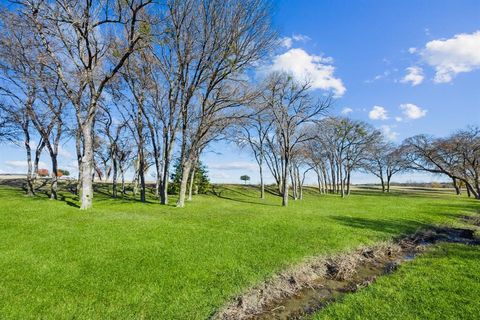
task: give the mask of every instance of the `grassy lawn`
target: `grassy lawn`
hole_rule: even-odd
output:
[[[311,190],[302,201],[293,201],[288,209],[280,207],[280,199],[271,195],[264,201],[257,198],[257,192],[253,188],[237,186],[217,187],[221,197],[212,195],[198,196],[183,209],[149,203],[144,204],[129,200],[114,200],[105,195],[97,194],[92,211],[82,212],[75,207],[76,202],[66,192],[64,201],[49,201],[45,197],[27,198],[17,189],[0,186],[0,319],[105,319],[206,319],[230,298],[292,263],[297,263],[308,256],[332,253],[391,238],[396,235],[433,224],[456,224],[458,215],[476,213],[480,207],[477,201],[456,197],[448,193],[425,190],[397,191],[389,196],[363,188],[345,200],[335,196],[318,196]],[[398,293],[398,301],[411,301],[430,288],[428,280],[418,276],[427,272],[429,257],[401,268],[401,274],[410,275],[409,285],[400,283],[400,273],[389,278],[360,293],[358,298],[348,298],[336,308],[329,308],[325,315],[341,318],[349,317],[357,311],[365,316],[375,315],[371,309],[363,309],[356,304],[372,299],[376,302],[370,308],[383,308],[378,304],[384,304],[386,312],[406,312],[409,306],[389,306],[393,301],[383,301],[385,293],[418,283],[418,290],[409,295]],[[435,253],[451,272],[442,273],[445,288],[470,281],[477,281],[476,289],[459,288],[452,296],[458,307],[470,311],[478,307],[478,266],[479,251],[470,251],[460,246],[449,245]],[[468,270],[477,258],[476,279],[469,277]],[[441,308],[455,309],[444,300],[433,315],[442,315]],[[477,301],[477,305],[460,303],[465,300]],[[430,301],[423,311],[427,312],[434,302]],[[456,270],[459,263],[466,269]],[[450,296],[447,290],[442,297]]]
[[[389,277],[382,277],[374,284],[354,294],[345,296],[342,302],[332,304],[311,319],[317,320],[324,319],[468,319],[474,320],[479,319],[480,307],[480,247],[457,244],[442,244],[411,262],[402,265],[398,271]]]

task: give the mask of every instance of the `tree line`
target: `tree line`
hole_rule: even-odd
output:
[[[117,179],[123,179],[128,167],[133,166],[139,186],[141,200],[145,200],[145,174],[151,165],[156,175],[156,194],[164,205],[168,202],[169,174],[174,153],[179,153],[181,176],[177,206],[184,206],[188,180],[205,147],[220,136],[232,121],[240,117],[237,108],[252,97],[244,74],[278,42],[271,25],[269,2],[259,0],[171,0],[159,3],[150,0],[98,1],[86,0],[74,1],[64,0],[20,0],[1,10],[0,56],[2,107],[2,138],[15,141],[22,140],[27,152],[28,170],[27,193],[34,194],[33,180],[37,171],[40,154],[46,147],[52,161],[52,198],[56,198],[57,188],[56,168],[60,141],[71,138],[75,141],[79,172],[78,188],[82,210],[92,207],[93,191],[93,177],[107,178],[110,174],[113,181],[113,195],[117,193]],[[32,134],[39,137],[39,141],[33,146]]]
[[[479,198],[479,129],[471,127],[444,139],[421,136],[410,138],[399,146],[389,143],[378,130],[363,122],[341,117],[328,117],[328,111],[333,105],[334,97],[313,95],[310,80],[299,81],[286,72],[273,72],[257,81],[250,76],[254,67],[269,55],[280,42],[270,20],[271,4],[264,0],[169,0],[160,3],[149,0],[108,1],[104,0],[19,0],[0,10],[0,125],[0,140],[24,144],[28,167],[26,193],[33,196],[40,156],[45,149],[51,160],[51,199],[57,199],[59,148],[64,141],[74,141],[79,174],[76,188],[83,210],[92,207],[94,178],[111,182],[113,198],[125,191],[125,175],[128,170],[134,170],[133,186],[141,201],[146,200],[146,174],[152,171],[155,178],[154,194],[163,205],[169,202],[169,189],[178,193],[177,207],[183,207],[191,194],[193,182],[201,171],[200,158],[208,145],[217,140],[227,138],[250,150],[258,165],[261,183],[260,197],[264,198],[264,171],[268,170],[274,178],[283,204],[288,205],[289,198],[301,199],[306,178],[315,173],[320,193],[350,194],[352,172],[362,170],[376,175],[387,193],[393,175],[406,170],[420,170],[448,175],[458,190],[463,185],[469,194]],[[175,158],[175,188],[169,187]]]

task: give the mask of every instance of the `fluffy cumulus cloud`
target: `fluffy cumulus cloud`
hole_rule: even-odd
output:
[[[444,83],[449,82],[458,74],[464,72],[469,72],[480,68],[480,30],[470,34],[459,34],[449,39],[441,39],[428,42],[420,52],[420,54],[425,61],[436,70],[434,80],[437,83]]]
[[[369,118],[372,120],[387,120],[388,118],[387,110],[383,107],[379,106],[373,106],[373,107],[369,112]]]
[[[420,84],[424,81],[423,69],[420,67],[412,66],[414,67],[410,67],[406,68],[406,73],[407,73],[400,81],[400,82],[405,83],[409,83],[413,86],[415,86]]]
[[[298,81],[303,81],[307,80],[311,82],[312,89],[320,89],[330,91],[332,91],[336,97],[340,97],[345,93],[346,89],[341,79],[334,76],[335,67],[332,65],[333,59],[329,57],[325,57],[318,55],[312,55],[300,48],[293,48],[285,52],[274,57],[271,64],[259,70],[263,73],[273,71],[285,71],[291,73]]]
[[[343,115],[347,115],[353,112],[353,109],[348,107],[346,107],[342,109],[341,114]]]
[[[401,110],[402,110],[404,116],[409,119],[418,119],[423,117],[427,114],[427,110],[421,108],[414,104],[408,103],[404,104],[399,105]]]
[[[384,125],[383,124],[380,128],[386,138],[391,141],[395,141],[398,137],[398,133],[394,131],[392,126]]]

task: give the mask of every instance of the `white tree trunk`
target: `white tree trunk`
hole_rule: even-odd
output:
[[[93,146],[92,125],[92,121],[89,121],[83,125],[82,131],[84,142],[84,152],[81,163],[81,204],[80,209],[84,210],[88,210],[92,207],[93,195]]]
[[[180,187],[179,198],[178,198],[176,206],[179,207],[184,207],[185,205],[185,201],[187,189],[188,182],[191,168],[191,161],[187,160],[183,166],[182,164],[182,178],[180,183]]]

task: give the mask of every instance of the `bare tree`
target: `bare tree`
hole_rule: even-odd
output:
[[[479,173],[480,145],[480,130],[476,127],[470,127],[469,129],[463,130],[447,138],[437,139],[431,136],[423,135],[419,135],[406,139],[403,144],[403,156],[410,169],[425,171],[437,174],[443,174],[454,180],[463,181],[469,191],[475,198],[480,199]]]
[[[144,39],[149,37],[148,21],[146,21],[145,9],[153,0],[99,1],[81,1],[57,0],[48,2],[39,0],[18,1],[25,19],[32,25],[32,31],[40,40],[43,50],[49,58],[48,65],[53,65],[63,87],[66,96],[75,110],[78,127],[83,146],[83,152],[80,169],[81,183],[81,209],[88,209],[92,206],[93,192],[92,184],[93,168],[93,125],[96,113],[106,85],[114,78],[130,55],[139,47]]]
[[[231,134],[231,138],[236,144],[242,148],[247,148],[251,151],[258,166],[260,179],[260,198],[265,199],[264,171],[264,165],[267,149],[267,143],[268,136],[272,134],[272,130],[273,122],[271,117],[262,103],[262,99],[257,98],[252,100],[251,104],[247,106],[247,112],[248,116],[238,122]]]
[[[245,1],[233,0],[187,0],[185,1],[168,1],[165,25],[167,32],[162,33],[163,49],[158,55],[163,75],[167,83],[167,100],[171,110],[178,110],[179,122],[174,119],[174,128],[178,127],[180,134],[180,163],[182,175],[177,206],[183,208],[191,169],[199,150],[204,149],[206,145],[224,131],[244,99],[244,92],[240,85],[243,80],[241,75],[253,62],[258,61],[273,44],[274,35],[271,31],[268,2],[261,0],[249,0]]]
[[[390,185],[392,177],[396,174],[406,170],[407,164],[402,156],[402,148],[396,146],[392,143],[386,142],[384,139],[371,143],[368,149],[368,155],[364,160],[362,166],[364,170],[374,175],[380,179],[382,190],[382,192],[390,192]]]
[[[2,120],[6,125],[2,127],[3,139],[18,144],[19,137],[23,135],[23,146],[26,150],[27,170],[27,181],[26,190],[28,195],[34,195],[34,181],[41,153],[45,145],[42,135],[36,147],[35,157],[32,164],[32,135],[31,131],[35,128],[32,123],[31,111],[38,98],[39,91],[37,74],[39,70],[38,63],[41,58],[35,45],[35,41],[19,14],[7,11],[0,11],[0,25],[2,32],[0,36],[0,94],[4,100],[1,106]]]
[[[300,144],[308,140],[313,138],[306,129],[304,125],[318,120],[331,105],[331,98],[315,101],[309,93],[310,85],[308,81],[299,84],[290,74],[281,72],[282,73],[272,73],[265,81],[265,89],[264,94],[265,104],[272,116],[275,134],[275,138],[280,156],[280,178],[282,185],[281,191],[282,197],[282,206],[288,206],[288,185],[289,173],[294,150]]]
[[[342,196],[350,194],[351,174],[354,170],[360,169],[362,162],[367,158],[369,147],[381,138],[381,133],[369,125],[367,123],[346,118],[337,118],[337,132],[339,136],[341,154],[340,159],[344,177],[341,183],[341,192]]]

